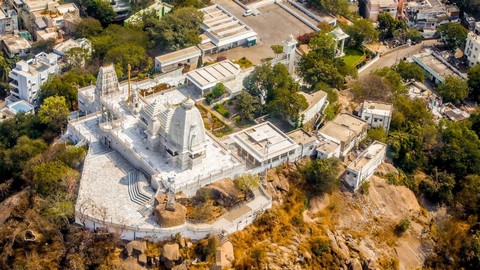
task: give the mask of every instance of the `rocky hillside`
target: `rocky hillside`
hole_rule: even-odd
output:
[[[338,191],[318,197],[309,198],[308,194],[302,191],[302,182],[295,177],[295,170],[291,167],[269,172],[269,188],[277,202],[283,201],[260,218],[258,222],[244,230],[231,236],[236,256],[235,266],[240,268],[252,265],[262,269],[318,269],[318,266],[331,269],[415,269],[421,267],[433,244],[429,232],[430,217],[428,212],[420,206],[413,192],[403,186],[388,185],[385,180],[377,176],[372,177],[369,187],[365,187],[360,194],[347,191]],[[402,221],[409,224],[401,228]]]

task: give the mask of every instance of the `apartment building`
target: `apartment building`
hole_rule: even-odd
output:
[[[398,0],[367,0],[365,6],[366,4],[365,15],[364,13],[365,18],[369,19],[373,21],[377,21],[378,17],[379,14],[386,13],[390,13],[395,19],[397,16],[397,12],[399,3]]]
[[[43,52],[38,54],[32,59],[26,61],[22,60],[16,63],[16,67],[10,71],[9,75],[10,81],[9,85],[11,88],[11,95],[9,98],[10,101],[23,100],[35,105],[38,97],[41,85],[46,82],[49,76],[53,74],[58,74],[59,68],[57,62],[57,56],[52,53],[48,54]]]
[[[12,9],[8,9],[0,8],[0,35],[6,33],[12,32],[16,30],[18,30],[18,22],[17,13],[16,11]]]

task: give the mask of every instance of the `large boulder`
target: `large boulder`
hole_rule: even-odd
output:
[[[235,205],[238,199],[238,191],[234,183],[231,179],[225,179],[216,182],[208,186],[201,188],[196,194],[200,194],[203,192],[207,192],[211,194],[211,198],[219,205],[225,207],[231,207]]]
[[[137,241],[136,240],[129,242],[125,247],[125,249],[128,257],[129,256],[135,255],[138,256],[144,254],[147,247],[147,245],[145,241]]]
[[[219,252],[219,253],[217,257],[217,265],[221,265],[223,269],[224,268],[230,268],[232,267],[232,263],[234,259],[234,249],[232,244],[230,241],[226,241],[228,242],[223,243],[219,249],[216,251]]]
[[[166,204],[160,204],[155,207],[154,211],[154,215],[156,220],[161,227],[173,227],[181,225],[185,223],[187,210],[184,206],[178,203],[176,203],[174,207],[174,211],[170,211],[165,208]]]
[[[288,192],[289,190],[289,184],[288,179],[283,173],[279,172],[278,173],[276,169],[272,169],[267,172],[267,181],[271,182],[274,187],[278,190],[284,192]]]
[[[165,244],[162,249],[161,254],[161,260],[166,268],[171,269],[175,267],[177,265],[181,264],[182,260],[179,249],[179,245],[176,243],[172,244]]]

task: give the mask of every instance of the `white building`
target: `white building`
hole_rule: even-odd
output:
[[[432,37],[437,27],[450,22],[459,22],[460,12],[457,6],[445,4],[446,1],[436,0],[427,0],[423,1],[405,1],[404,17],[408,26],[419,30],[423,30],[424,37]]]
[[[390,130],[389,129],[391,120],[393,112],[393,105],[389,103],[380,102],[376,102],[368,100],[366,100],[361,104],[359,114],[360,118],[368,122],[369,125],[373,128],[382,128],[386,131]]]
[[[376,168],[385,160],[386,152],[386,144],[376,141],[375,141],[351,163],[347,167],[344,179],[350,188],[357,190],[361,186],[363,182],[368,181],[373,174]]]
[[[178,68],[182,68],[185,66],[189,66],[189,69],[192,70],[196,69],[198,61],[201,56],[201,51],[195,46],[190,47],[186,48],[180,50],[165,54],[155,57],[155,68],[156,70],[164,73]]]
[[[366,3],[365,18],[369,19],[373,21],[377,21],[378,17],[379,14],[384,13],[390,13],[394,19],[395,18],[397,17],[398,1],[396,0],[367,0]]]
[[[25,38],[24,37],[13,34],[7,34],[3,36],[2,35],[1,45],[3,46],[1,46],[6,55],[10,58],[14,58],[16,56],[23,57],[27,55],[30,51],[31,47],[30,42]]]
[[[15,10],[11,9],[6,9],[0,8],[0,35],[5,33],[8,32],[12,32],[16,30],[18,30],[18,22],[17,13]]]
[[[300,118],[298,123],[300,126],[309,122],[316,119],[319,115],[323,113],[324,110],[328,104],[327,97],[327,93],[323,91],[318,91],[314,93],[307,93],[300,91],[298,93],[305,97],[309,107],[305,110],[299,113]],[[293,120],[289,119],[289,123],[294,126],[296,124]]]
[[[467,60],[470,66],[474,66],[478,63],[480,62],[480,36],[473,32],[469,32],[467,36],[466,45],[464,52],[467,57]]]
[[[243,130],[234,134],[230,135],[231,143],[230,142],[231,149],[236,149],[237,155],[245,161],[248,169],[255,173],[258,173],[277,166],[283,163],[294,161],[301,157],[302,152],[300,149],[300,145],[297,143],[290,137],[285,134],[268,121]]]
[[[201,27],[207,37],[203,38],[199,46],[203,54],[216,52],[229,49],[240,46],[252,46],[256,44],[257,34],[254,30],[225,9],[219,5],[213,5],[199,10],[204,14],[202,26]]]
[[[187,81],[195,85],[195,87],[201,91],[202,95],[209,91],[218,83],[225,83],[236,79],[239,74],[241,70],[239,66],[233,63],[229,60],[226,60],[210,65],[188,72],[186,75]]]
[[[9,84],[11,88],[11,101],[21,99],[35,105],[38,97],[41,85],[47,81],[49,76],[53,74],[57,74],[59,72],[59,68],[57,64],[57,56],[53,54],[40,53],[33,58],[27,61],[22,60],[16,63],[16,67],[10,71],[9,76],[11,80]]]
[[[336,157],[345,156],[367,136],[368,123],[367,122],[348,113],[339,113],[332,121],[328,122],[318,131],[319,143],[318,155],[320,158],[327,157]]]
[[[66,63],[83,67],[87,59],[91,56],[92,50],[92,45],[89,40],[84,38],[78,39],[69,39],[63,42],[56,44],[53,48],[53,52],[63,59]],[[79,49],[84,49],[81,51],[77,51],[72,54],[66,54],[71,50],[76,48]]]

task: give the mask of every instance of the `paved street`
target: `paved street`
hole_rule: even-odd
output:
[[[372,71],[379,68],[392,66],[405,57],[410,57],[415,54],[419,53],[423,48],[432,46],[438,44],[438,40],[428,40],[416,45],[400,49],[397,51],[389,53],[388,52],[382,56],[381,56],[379,60],[370,66],[359,73],[359,78],[369,74]]]

